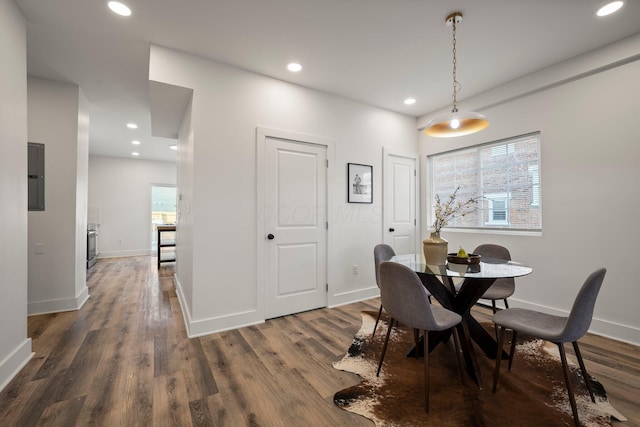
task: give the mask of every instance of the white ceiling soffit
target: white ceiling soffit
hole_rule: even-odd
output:
[[[152,136],[176,139],[178,138],[178,134],[184,114],[191,100],[193,90],[160,82],[150,81],[149,83],[151,122]]]

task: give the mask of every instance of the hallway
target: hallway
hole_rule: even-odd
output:
[[[39,425],[72,426],[205,426],[221,426],[370,425],[367,421],[337,408],[332,401],[333,392],[357,381],[352,375],[334,370],[330,364],[341,357],[359,326],[361,309],[374,309],[374,304],[363,303],[332,310],[318,310],[276,319],[259,325],[193,339],[186,338],[182,315],[172,282],[173,264],[163,265],[158,272],[154,257],[100,259],[87,278],[91,297],[80,311],[33,316],[29,318],[29,335],[33,340],[34,357],[0,395],[0,425],[25,427]]]

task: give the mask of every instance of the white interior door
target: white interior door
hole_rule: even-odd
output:
[[[383,223],[384,231],[384,243],[392,246],[397,255],[416,253],[417,245],[416,182],[417,176],[416,165],[418,159],[414,156],[400,155],[384,150],[384,185],[384,219]]]
[[[267,235],[266,264],[266,287],[265,309],[266,319],[326,306],[327,302],[327,274],[326,270],[327,232],[326,200],[327,184],[327,154],[324,146],[275,138],[266,137],[266,231]]]

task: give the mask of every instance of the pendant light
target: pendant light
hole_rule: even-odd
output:
[[[456,53],[456,25],[462,21],[462,13],[455,12],[446,17],[446,25],[452,27],[453,37],[453,93],[452,97],[453,103],[452,109],[450,113],[440,114],[431,119],[426,126],[425,133],[430,136],[435,137],[454,137],[468,135],[485,129],[489,124],[488,120],[481,114],[473,112],[460,112],[457,108],[457,92],[459,85],[457,80],[456,69],[457,64]]]

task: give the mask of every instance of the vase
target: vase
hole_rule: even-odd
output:
[[[431,232],[429,238],[423,240],[423,248],[426,264],[431,265],[442,265],[446,264],[448,249],[448,241],[442,238],[441,237],[439,232]]]

